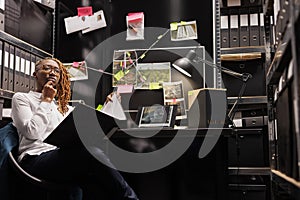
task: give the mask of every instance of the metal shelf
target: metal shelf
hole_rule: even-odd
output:
[[[260,175],[271,175],[271,171],[269,167],[228,167],[228,171],[229,175]]]
[[[246,46],[244,47],[237,47],[225,48],[221,48],[221,55],[229,54],[233,54],[250,53],[265,53],[265,47],[263,46]]]
[[[241,98],[240,105],[247,104],[267,104],[267,96],[245,96]],[[238,97],[227,97],[227,100],[229,105],[234,104]]]
[[[31,54],[35,54],[42,57],[52,57],[52,54],[49,53],[43,50],[24,41],[9,34],[3,31],[0,31],[0,40],[8,43],[27,51],[31,52]]]
[[[291,51],[290,46],[292,31],[290,27],[292,25],[289,23],[285,33],[282,40],[278,46],[278,47],[275,53],[274,58],[267,72],[266,77],[266,81],[267,85],[273,84],[277,84],[280,78],[283,71],[288,65],[289,59],[288,60],[289,55],[291,58]]]
[[[0,88],[0,98],[11,99],[12,99],[12,98],[14,94],[14,92],[13,91],[5,90]]]

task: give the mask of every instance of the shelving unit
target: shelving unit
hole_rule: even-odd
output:
[[[300,168],[299,164],[300,158],[300,134],[299,127],[300,123],[299,118],[300,114],[299,110],[300,106],[299,95],[299,63],[300,27],[299,10],[300,6],[300,2],[287,0],[278,1],[272,0],[266,0],[264,6],[264,12],[271,15],[274,13],[277,15],[275,27],[276,33],[276,42],[274,46],[274,55],[266,60],[269,64],[266,68],[266,79],[267,89],[268,109],[269,123],[268,121],[271,170],[272,188],[272,200],[279,200],[284,199],[287,200],[300,199]],[[274,10],[274,4],[280,4],[280,10]]]
[[[252,34],[255,29],[249,22],[253,19],[251,15],[257,14],[259,19],[262,18],[263,8],[261,1],[254,1],[259,4],[248,6],[243,5],[239,6],[221,8],[221,17],[234,15],[238,16],[239,31],[238,36],[242,37],[249,36],[249,45],[241,45],[245,43],[241,41],[239,46],[226,46],[221,48],[221,58],[222,66],[240,73],[249,73],[253,77],[247,81],[245,92],[241,97],[237,107],[234,121],[236,127],[234,136],[230,138],[228,143],[229,153],[229,199],[233,200],[246,199],[251,199],[270,200],[271,197],[269,152],[268,148],[267,107],[268,98],[267,100],[265,81],[265,65],[267,50],[265,47],[265,38],[264,34],[265,30],[261,21],[256,25],[259,42],[251,43],[250,40],[255,38]],[[234,104],[237,100],[243,82],[233,77],[223,74],[223,80],[224,84],[227,89],[227,95],[228,109],[231,109]],[[242,19],[241,15],[248,16],[248,27],[241,29]],[[231,41],[233,36],[230,36],[232,22],[230,20],[228,32]],[[225,33],[220,41],[223,41],[227,31],[223,29],[221,32]],[[223,5],[227,5],[227,1],[223,1]],[[248,34],[244,32],[245,30],[250,32]],[[240,1],[244,3],[249,1]]]

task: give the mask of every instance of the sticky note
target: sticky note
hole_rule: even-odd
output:
[[[145,54],[142,54],[140,57],[142,60],[145,56]]]
[[[73,62],[72,66],[73,64],[73,68],[74,67],[78,68],[79,66],[79,62]]]
[[[93,15],[92,7],[90,6],[86,7],[79,7],[77,8],[78,16],[89,16]]]
[[[124,78],[124,73],[121,69],[119,72],[114,75],[114,79],[115,77],[117,81],[118,80],[119,81],[123,76]]]
[[[133,23],[140,21],[143,19],[144,13],[142,12],[139,12],[135,13],[128,13],[128,22]]]
[[[159,83],[157,82],[150,82],[149,87],[150,90],[156,89],[160,89],[161,88]]]
[[[96,109],[96,110],[100,111],[102,109],[103,105],[99,104]]]
[[[188,91],[188,94],[189,96],[194,94],[194,91]]]
[[[174,22],[170,24],[170,30],[172,31],[173,30],[177,30],[178,26],[177,22]]]
[[[121,94],[122,93],[132,93],[133,89],[133,85],[119,85],[118,84],[117,93]]]

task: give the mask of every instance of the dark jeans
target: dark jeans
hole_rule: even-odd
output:
[[[43,153],[38,156],[25,156],[21,162],[22,167],[31,174],[39,178],[55,182],[69,183],[76,186],[72,194],[69,195],[70,199],[79,199],[83,194],[83,199],[94,200],[99,199],[104,200],[108,199],[115,200],[137,200],[136,195],[130,186],[126,182],[117,170],[106,166],[96,159],[84,148],[80,148],[76,149],[58,149]],[[105,161],[109,163],[109,160],[103,152],[98,149],[96,154],[99,156]]]

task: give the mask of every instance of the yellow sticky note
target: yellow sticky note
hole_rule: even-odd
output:
[[[125,70],[124,76],[125,75],[127,74],[131,71],[129,70]]]
[[[145,56],[145,54],[142,54],[140,57],[142,60]]]
[[[181,25],[185,25],[188,24],[184,21],[181,21],[180,23]]]
[[[119,81],[123,76],[124,78],[124,73],[121,69],[119,72],[114,75],[114,79],[115,78]]]
[[[156,89],[160,89],[161,88],[159,83],[157,82],[150,82],[149,87],[150,90]]]
[[[103,105],[99,104],[96,109],[96,110],[100,111],[102,109]]]
[[[189,95],[193,95],[194,91],[188,91],[188,95],[191,96]]]
[[[170,30],[172,31],[173,30],[177,30],[178,26],[177,22],[174,22],[170,24]]]

